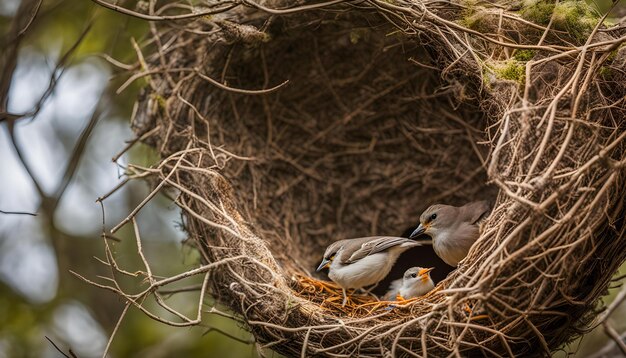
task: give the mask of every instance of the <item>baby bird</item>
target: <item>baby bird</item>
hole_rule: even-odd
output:
[[[384,300],[392,300],[399,299],[404,300],[424,295],[434,288],[434,283],[429,273],[435,268],[412,267],[405,272],[402,279],[398,279],[391,282],[390,287],[387,293],[384,297]]]
[[[422,213],[419,225],[409,237],[414,238],[422,234],[426,234],[432,238],[433,249],[438,256],[449,265],[456,267],[461,260],[468,254],[470,248],[479,236],[479,222],[482,218],[486,217],[490,209],[489,204],[485,201],[477,201],[458,207],[447,205],[437,204],[431,206]]]
[[[357,289],[372,285],[384,279],[389,272],[401,253],[412,247],[424,244],[407,238],[384,236],[375,236],[340,240],[333,243],[326,249],[322,261],[317,269],[319,271],[325,268],[329,268],[329,278],[341,287],[343,292],[343,299],[342,306],[345,306],[347,300],[346,289]]]

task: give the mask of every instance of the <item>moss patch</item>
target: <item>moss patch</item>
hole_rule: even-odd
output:
[[[520,11],[520,15],[525,19],[533,22],[539,24],[545,25],[549,22],[556,4],[541,0],[527,0],[523,2],[523,5]]]
[[[566,1],[558,4],[554,7],[553,23],[557,29],[567,31],[576,38],[581,38],[589,35],[599,20],[598,16],[592,12],[590,7],[583,1]]]
[[[516,50],[513,56],[516,60],[521,61],[529,61],[534,57],[535,53],[535,51],[531,50]]]
[[[467,28],[475,30],[484,33],[489,32],[489,30],[493,25],[490,23],[488,14],[482,7],[478,6],[478,1],[469,0],[464,2],[465,7],[466,6],[465,10],[463,10],[461,18],[457,20],[457,23]]]
[[[156,102],[160,110],[164,110],[166,107],[166,99],[162,96],[158,94],[153,94],[152,96],[153,98]]]
[[[525,64],[523,61],[519,61],[515,59],[508,59],[510,60],[503,61],[491,62],[486,65],[489,70],[494,73],[496,78],[504,80],[508,80],[517,82],[521,84],[525,84]]]
[[[562,1],[557,4],[544,0],[525,0],[519,12],[523,18],[538,24],[547,25],[552,17],[553,21],[553,27],[557,30],[568,32],[572,37],[580,41],[585,40],[600,18],[584,0],[570,0]]]
[[[481,32],[488,32],[489,28],[489,20],[483,11],[466,11],[465,15],[457,22],[461,25],[467,28],[475,30]]]
[[[612,72],[611,68],[607,66],[603,66],[599,68],[598,74],[604,79],[610,79]]]

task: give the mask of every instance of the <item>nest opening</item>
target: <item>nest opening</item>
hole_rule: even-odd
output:
[[[290,80],[283,88],[265,96],[214,95],[198,100],[214,114],[208,117],[212,141],[253,160],[245,163],[224,164],[221,172],[233,186],[240,211],[260,237],[286,247],[274,252],[283,267],[312,272],[328,243],[339,239],[373,235],[400,235],[416,224],[420,213],[431,204],[441,202],[459,205],[476,199],[495,200],[496,190],[486,185],[487,178],[482,161],[489,149],[480,143],[485,141],[486,116],[466,94],[463,83],[444,81],[427,48],[401,34],[378,16],[357,13],[352,15],[331,14],[306,21],[277,20],[266,29],[272,39],[269,43],[229,47],[210,67],[222,71],[211,76],[222,76],[229,86],[241,88],[267,88],[286,80]],[[413,257],[412,264],[420,263],[420,248],[404,257]],[[198,96],[204,96],[212,88],[194,88]],[[449,271],[441,270],[434,277],[440,279]],[[424,264],[437,259],[428,253]],[[206,127],[197,126],[197,133],[206,133]]]

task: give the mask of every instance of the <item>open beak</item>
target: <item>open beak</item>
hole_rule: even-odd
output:
[[[318,272],[327,267],[330,266],[331,260],[329,260],[325,258],[324,257],[322,261],[316,270],[316,272]]]
[[[431,272],[434,268],[435,267],[432,267],[430,268],[421,269],[419,272],[420,277],[421,276],[424,276]]]
[[[424,226],[420,223],[418,227],[413,231],[409,237],[411,239],[415,238],[425,233],[427,229],[428,228]]]

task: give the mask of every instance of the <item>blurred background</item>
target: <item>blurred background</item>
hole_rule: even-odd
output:
[[[142,40],[150,30],[149,23],[102,8],[87,0],[43,0],[35,19],[30,15],[40,2],[33,0],[1,0],[0,5],[0,107],[0,292],[0,357],[62,357],[47,337],[66,353],[71,349],[80,358],[100,357],[125,305],[117,295],[88,285],[71,274],[70,270],[90,278],[109,274],[108,268],[93,258],[103,256],[102,225],[109,229],[128,215],[149,193],[148,184],[138,181],[130,183],[105,200],[106,216],[96,199],[106,194],[122,181],[126,164],[133,163],[148,166],[159,159],[149,147],[137,145],[118,158],[118,154],[133,137],[129,124],[134,100],[139,93],[140,80],[116,94],[128,76],[107,61],[108,56],[123,64],[137,61],[131,39]],[[216,328],[175,328],[155,322],[132,308],[120,326],[109,351],[111,357],[198,357],[202,356],[255,357],[259,355],[249,333],[236,322],[216,315],[206,316],[206,324]],[[155,197],[138,215],[146,256],[161,263],[158,274],[173,274],[198,264],[197,254],[183,245],[180,211],[166,197]],[[608,357],[619,352],[603,326],[564,348],[556,356],[565,356],[571,352],[578,357],[586,357],[605,349]],[[131,268],[141,268],[132,227],[125,225],[110,242],[120,262]],[[618,335],[626,331],[626,304],[614,310],[610,322]],[[175,297],[178,307],[188,306],[190,314],[196,308],[197,295],[181,295]],[[604,301],[609,304],[620,289],[617,282]],[[602,12],[607,10],[612,1],[604,0],[594,5]],[[7,113],[26,115],[16,120]],[[613,16],[621,16],[626,3]]]

